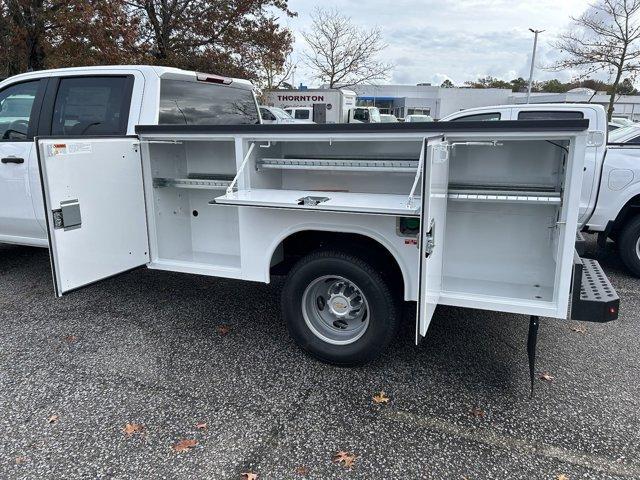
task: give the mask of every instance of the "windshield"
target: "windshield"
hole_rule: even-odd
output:
[[[371,107],[369,110],[370,119],[370,123],[381,123],[381,119],[379,109],[376,107]]]
[[[622,127],[609,132],[608,139],[609,143],[620,143],[623,139],[632,134],[640,135],[640,126],[634,125]]]
[[[281,119],[285,119],[289,120],[294,118],[293,117],[287,113],[287,112],[280,108],[275,107],[271,107],[271,110],[275,116]]]
[[[432,122],[433,120],[431,116],[425,115],[411,115],[407,118],[409,122]]]

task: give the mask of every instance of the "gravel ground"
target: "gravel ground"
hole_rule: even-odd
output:
[[[408,305],[401,334],[383,358],[364,368],[342,369],[323,365],[303,355],[288,337],[277,312],[281,282],[265,285],[140,269],[56,299],[53,295],[46,250],[0,245],[0,447],[0,478],[100,478],[241,479],[243,472],[257,473],[259,479],[463,479],[585,479],[640,478],[640,322],[640,281],[626,274],[610,245],[600,253],[590,237],[588,254],[600,260],[621,297],[620,320],[606,325],[587,324],[584,334],[570,329],[577,323],[545,319],[541,320],[537,368],[556,377],[550,382],[536,380],[536,398],[529,399],[525,343],[528,321],[524,316],[440,307],[426,339],[417,347],[412,344],[414,314]],[[331,461],[338,450],[357,456],[351,469]],[[182,440],[197,440],[195,448],[177,454],[172,447]],[[127,423],[142,425],[141,432],[126,436],[123,429]],[[371,397],[383,390],[391,401],[376,405]]]

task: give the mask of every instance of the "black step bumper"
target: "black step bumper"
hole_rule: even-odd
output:
[[[574,258],[574,268],[573,272],[571,313],[570,318],[574,320],[604,323],[618,318],[619,298],[613,287],[597,260],[580,258],[576,251]]]
[[[580,231],[576,231],[576,237],[575,248],[577,252],[580,256],[584,255],[586,248],[586,241],[583,235]]]

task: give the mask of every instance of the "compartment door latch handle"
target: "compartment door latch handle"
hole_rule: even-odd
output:
[[[425,258],[428,258],[432,254],[435,247],[435,220],[431,218],[430,222],[429,229],[425,235],[424,239],[425,243],[424,250],[425,254]]]
[[[80,228],[82,222],[81,218],[80,205],[78,199],[60,202],[60,208],[52,211],[54,229],[59,229],[70,230]]]

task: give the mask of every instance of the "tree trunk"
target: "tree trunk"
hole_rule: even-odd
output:
[[[620,67],[618,67],[616,76],[614,82],[612,86],[612,90],[609,101],[607,112],[607,117],[608,121],[611,121],[612,115],[614,111],[614,107],[615,99],[618,89],[622,74],[622,66],[625,60],[624,55],[626,52],[626,48],[620,61]]]
[[[40,35],[34,32],[29,32],[26,43],[28,50],[28,54],[27,71],[33,71],[45,69],[45,63],[46,55],[42,44]]]

